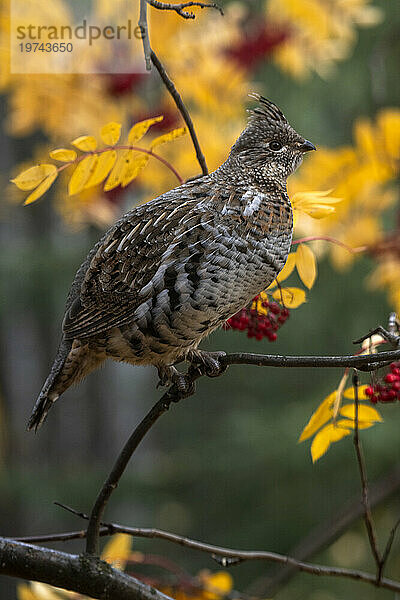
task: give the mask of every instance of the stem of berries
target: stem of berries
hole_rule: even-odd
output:
[[[247,331],[247,337],[254,338],[259,341],[266,337],[271,343],[277,339],[277,332],[290,316],[290,311],[276,302],[271,302],[261,299],[259,294],[253,300],[251,304],[234,315],[224,324],[224,330],[232,329],[240,331]]]

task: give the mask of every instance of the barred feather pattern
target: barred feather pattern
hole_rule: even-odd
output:
[[[134,364],[171,365],[185,358],[201,341],[270,284],[284,265],[290,249],[293,223],[291,206],[286,190],[286,178],[299,165],[308,142],[289,125],[278,108],[264,99],[260,108],[254,111],[246,128],[232,149],[227,161],[212,174],[186,183],[127,213],[98,242],[78,271],[69,294],[63,325],[63,338],[54,366],[38,400],[29,423],[29,429],[42,423],[52,403],[69,386],[82,378],[107,358]],[[279,140],[280,150],[272,149],[271,142]]]

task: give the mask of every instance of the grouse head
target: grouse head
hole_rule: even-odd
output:
[[[236,158],[244,168],[254,170],[256,176],[269,179],[274,178],[286,180],[288,176],[296,170],[301,163],[305,153],[316,149],[313,144],[295,131],[277,105],[258,94],[253,93],[249,96],[258,101],[259,105],[249,111],[250,115],[248,124],[232,148],[231,156]]]

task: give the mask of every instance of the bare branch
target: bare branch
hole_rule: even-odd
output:
[[[367,339],[372,337],[374,335],[378,334],[384,338],[385,340],[389,342],[395,346],[399,346],[400,340],[400,336],[395,332],[388,330],[381,326],[379,326],[359,339],[354,341],[353,343],[358,345]]]
[[[191,117],[180,95],[173,82],[167,73],[164,67],[153,50],[151,50],[150,56],[153,64],[157,70],[167,89],[171,95],[187,126],[195,149],[197,159],[201,168],[203,175],[208,175],[208,170],[205,158],[200,146]]]
[[[146,68],[149,72],[151,69],[151,60],[150,56],[151,52],[149,37],[147,17],[147,0],[140,0],[140,12],[138,24],[140,32],[141,32]]]
[[[358,387],[359,383],[357,371],[354,371],[353,378],[353,384],[355,401],[355,417],[354,438],[353,438],[357,459],[359,470],[362,489],[362,501],[364,508],[364,519],[371,549],[377,567],[378,579],[380,579],[379,575],[382,567],[382,558],[377,543],[377,538],[372,516],[369,499],[368,484],[364,458],[359,433],[358,418],[359,408]]]
[[[167,391],[140,423],[126,443],[111,472],[101,489],[92,510],[89,522],[86,551],[90,554],[98,554],[99,529],[106,505],[113,491],[116,487],[133,453],[145,435],[163,413],[167,411],[172,402],[177,402],[182,399],[188,397],[194,393],[193,382],[204,374],[199,367],[194,368],[190,367],[187,377],[188,391],[183,393],[174,385]],[[225,355],[219,358],[221,366],[226,366],[234,364],[250,364],[258,366],[297,367],[335,367],[352,366],[369,370],[400,357],[400,350],[396,351],[382,352],[376,355],[334,357],[336,356],[282,356],[241,353]]]
[[[171,403],[178,401],[193,394],[195,390],[194,385],[188,385],[188,391],[184,392],[173,385],[152,408],[135,429],[125,444],[114,465],[112,470],[101,488],[91,512],[87,533],[86,553],[93,555],[98,555],[99,549],[99,531],[102,518],[107,503],[112,493],[118,485],[120,479],[123,474],[132,455],[148,431],[154,424],[169,408]],[[191,369],[188,374],[188,381],[193,384],[196,379],[202,375],[200,369]]]
[[[0,538],[0,574],[31,580],[38,581],[89,596],[93,598],[105,600],[171,600],[166,596],[157,590],[122,572],[113,568],[108,564],[92,557],[74,555],[2,538]]]
[[[108,534],[115,533],[125,533],[136,537],[155,538],[171,542],[187,548],[209,554],[212,558],[220,557],[219,562],[227,567],[240,561],[265,561],[290,565],[303,572],[318,576],[330,576],[358,580],[379,587],[400,592],[400,582],[385,578],[378,581],[374,574],[364,572],[356,570],[326,566],[300,561],[292,557],[272,552],[239,550],[212,545],[158,529],[127,527],[113,523],[103,524],[102,534],[109,529]]]
[[[379,575],[380,579],[382,576],[384,567],[388,559],[397,530],[399,528],[400,524],[400,519],[398,519],[398,520],[393,527],[390,532],[388,540],[383,554],[381,563],[381,567]]]
[[[219,11],[223,15],[223,11],[221,7],[215,3],[210,3],[195,1],[190,1],[177,4],[162,2],[158,0],[147,0],[148,4],[157,9],[162,10],[175,11],[177,14],[186,19],[194,19],[195,15],[193,12],[184,10],[187,8],[193,7],[208,8],[213,8]]]
[[[208,175],[208,170],[205,158],[200,146],[190,114],[172,80],[167,73],[161,62],[151,47],[150,43],[147,16],[147,6],[148,0],[140,0],[140,14],[138,24],[142,37],[146,67],[147,70],[151,70],[151,62],[155,66],[165,86],[172,97],[188,128],[200,167],[203,175]],[[188,13],[182,12],[183,8],[190,6],[197,6],[215,8],[223,14],[222,10],[215,4],[209,4],[193,2],[185,3],[177,5],[169,4],[155,0],[150,0],[149,3],[153,6],[161,10],[176,10],[181,16],[193,14],[193,17],[185,17],[188,18],[194,18],[194,13]]]
[[[356,356],[352,355],[336,356],[298,356],[268,355],[248,353],[234,353],[223,356],[219,359],[222,365],[232,365],[247,364],[257,366],[266,366],[288,368],[323,368],[352,367],[360,370],[371,371],[381,367],[393,361],[400,359],[400,350],[393,350],[371,355],[362,355]]]
[[[358,491],[356,496],[347,501],[340,509],[305,535],[303,539],[293,547],[289,554],[298,560],[306,560],[326,548],[354,523],[363,516],[364,508],[360,501]],[[278,568],[276,574],[260,577],[251,583],[246,591],[251,595],[256,595],[269,598],[275,597],[279,589],[297,573],[297,569],[291,565]],[[369,486],[369,495],[371,508],[377,506],[400,489],[400,468],[397,467]]]

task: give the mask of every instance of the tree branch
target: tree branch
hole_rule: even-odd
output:
[[[104,524],[101,531],[103,535],[110,535],[116,533],[125,533],[135,537],[156,538],[171,542],[187,548],[209,554],[212,558],[221,557],[216,561],[226,567],[237,562],[250,561],[267,561],[286,565],[290,565],[303,572],[318,576],[330,576],[358,580],[379,587],[400,592],[400,582],[385,578],[378,581],[375,575],[361,571],[343,568],[331,567],[301,561],[292,557],[272,552],[239,550],[208,544],[169,532],[151,528],[139,528],[122,526],[114,523]],[[72,535],[70,534],[58,534],[62,535]]]
[[[248,353],[234,353],[225,355],[220,358],[220,363],[225,366],[245,364],[257,366],[267,366],[287,368],[324,368],[351,367],[367,371],[374,370],[400,358],[400,350],[395,350],[391,351],[387,351],[372,355],[362,355],[322,356],[318,355],[312,356],[296,356],[274,355],[268,355]]]
[[[167,73],[163,65],[151,47],[150,43],[147,16],[147,0],[140,0],[140,12],[138,24],[142,37],[146,67],[147,70],[151,70],[151,62],[158,72],[166,88],[172,97],[182,117],[188,128],[198,161],[203,175],[208,175],[208,170],[205,158],[200,146],[191,116],[172,80]],[[213,8],[217,9],[223,14],[222,10],[215,4],[209,4],[192,2],[175,5],[153,0],[148,2],[156,8],[163,10],[176,10],[182,17],[185,14],[193,14],[193,17],[185,17],[188,18],[194,18],[194,13],[182,13],[182,9],[186,6],[199,6]]]
[[[103,561],[85,556],[74,555],[2,538],[0,538],[0,574],[30,580],[34,580],[89,596],[93,598],[104,600],[170,600],[167,596],[134,578],[112,567]]]
[[[382,558],[381,565],[382,565],[380,571],[379,576],[381,577],[382,576],[384,567],[388,559],[397,530],[399,528],[400,524],[400,520],[399,518],[391,530],[388,539]]]
[[[378,548],[377,539],[375,528],[373,521],[369,498],[367,477],[365,463],[359,434],[358,417],[359,409],[358,388],[359,382],[356,370],[353,375],[354,401],[355,405],[354,432],[353,440],[355,448],[360,476],[362,492],[362,502],[364,509],[364,520],[367,531],[372,554],[376,563],[377,571],[377,579],[380,580],[381,571],[383,567],[381,554]]]
[[[114,465],[112,470],[101,488],[91,512],[87,533],[86,553],[93,555],[98,555],[99,549],[99,532],[101,520],[107,503],[113,491],[118,485],[120,479],[132,455],[148,431],[154,424],[169,408],[172,402],[176,402],[194,393],[194,385],[188,386],[188,391],[179,390],[174,384],[151,409],[135,429],[125,444]],[[191,384],[201,375],[200,369],[190,369],[188,374]]]
[[[324,521],[312,530],[288,553],[298,560],[306,560],[326,548],[354,523],[359,519],[363,517],[364,509],[357,492],[356,496],[348,501],[341,509],[330,516],[328,520]],[[297,569],[290,565],[279,568],[275,574],[260,577],[250,585],[246,591],[251,595],[256,595],[271,598],[275,596],[280,588],[297,573]],[[400,489],[400,468],[398,467],[369,486],[369,495],[371,508],[378,505]]]
[[[210,3],[195,1],[190,1],[177,4],[162,2],[158,0],[147,0],[148,4],[157,9],[161,10],[165,10],[174,11],[180,16],[186,19],[194,19],[196,15],[192,12],[184,10],[191,7],[209,8],[213,8],[219,11],[223,15],[223,11],[221,7],[215,3]]]
[[[150,44],[148,28],[147,15],[147,0],[140,0],[140,11],[138,25],[141,33],[146,67],[147,72],[151,70],[151,60],[150,55],[151,51]]]
[[[89,522],[86,550],[88,554],[98,554],[99,542],[99,529],[106,505],[113,491],[116,487],[133,453],[145,435],[163,413],[167,411],[172,402],[177,402],[192,395],[194,391],[194,381],[204,374],[199,367],[190,367],[187,376],[187,391],[182,392],[174,384],[154,406],[134,431],[126,443],[117,460],[110,474],[104,483],[100,491],[92,510]],[[250,364],[258,366],[293,367],[355,367],[371,370],[400,357],[400,350],[379,353],[375,355],[353,356],[290,356],[264,355],[245,353],[238,353],[221,356],[219,360],[222,367],[237,364]]]
[[[166,87],[173,99],[185,122],[188,128],[196,154],[197,159],[201,168],[203,175],[208,175],[208,170],[205,158],[200,146],[191,117],[180,95],[173,82],[167,73],[164,67],[153,50],[151,50],[150,55],[151,61],[157,70]]]

